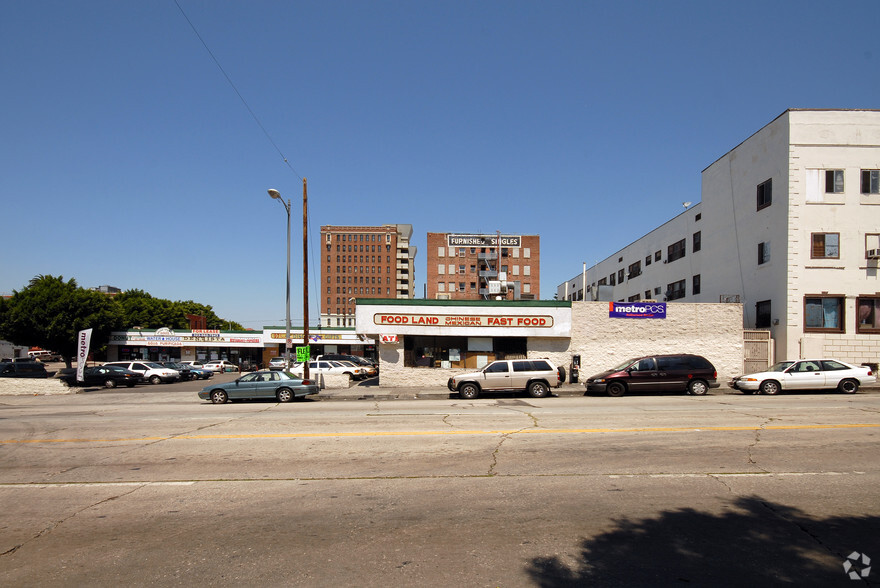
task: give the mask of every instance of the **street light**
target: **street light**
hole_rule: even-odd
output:
[[[309,348],[309,320],[308,297],[308,234],[307,179],[303,177],[303,310],[304,324],[303,339],[305,348]],[[290,199],[285,203],[280,194],[277,190],[271,189],[267,191],[271,197],[280,201],[284,206],[288,216],[287,233],[287,281],[286,314],[285,362],[289,371],[290,367],[290,303]],[[303,364],[303,379],[309,379],[309,363],[308,358]]]
[[[290,319],[290,216],[291,212],[290,205],[290,201],[285,202],[282,198],[279,191],[269,188],[268,193],[271,198],[278,200],[284,207],[287,213],[287,267],[286,290],[286,325],[285,348],[285,370],[290,371],[290,346],[291,342],[290,331],[291,324]]]

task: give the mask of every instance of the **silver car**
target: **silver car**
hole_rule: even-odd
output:
[[[530,396],[538,398],[549,395],[551,387],[557,387],[563,382],[559,369],[547,359],[518,359],[514,360],[500,360],[491,362],[479,371],[456,375],[448,380],[447,386],[450,391],[457,392],[462,399],[476,399],[482,391],[527,391]]]

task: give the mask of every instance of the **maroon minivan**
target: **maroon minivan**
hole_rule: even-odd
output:
[[[622,396],[628,392],[687,392],[693,395],[705,395],[710,388],[720,387],[717,381],[717,373],[713,365],[706,358],[696,355],[682,354],[647,356],[631,359],[611,369],[590,377],[585,382],[586,392],[603,392],[615,397]]]

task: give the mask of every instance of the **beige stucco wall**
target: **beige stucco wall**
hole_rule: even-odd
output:
[[[728,378],[742,373],[743,352],[742,335],[742,304],[694,303],[668,303],[666,319],[630,319],[608,318],[608,302],[572,302],[571,338],[528,338],[528,357],[545,357],[568,369],[573,354],[580,354],[582,358],[581,379],[609,368],[629,358],[649,354],[678,353],[692,353],[702,355],[711,361],[718,372],[719,381],[724,383]],[[466,371],[462,369],[407,368],[403,364],[403,344],[393,345],[379,344],[380,385],[390,387],[429,387],[444,386],[451,375]]]

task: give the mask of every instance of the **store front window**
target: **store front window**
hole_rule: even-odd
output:
[[[404,336],[404,366],[409,367],[478,369],[490,362],[498,359],[527,357],[527,339],[523,337],[462,337]]]

